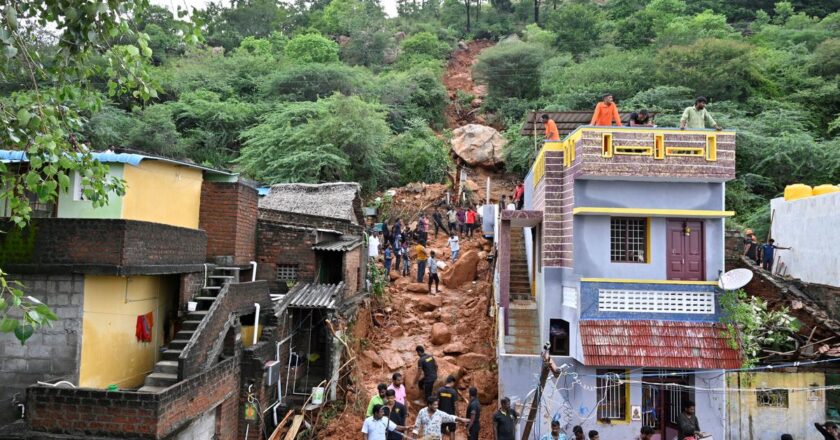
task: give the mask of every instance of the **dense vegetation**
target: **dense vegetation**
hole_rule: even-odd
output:
[[[728,185],[727,203],[739,213],[738,222],[766,228],[768,201],[790,183],[840,183],[840,17],[838,0],[777,2],[765,0],[613,0],[596,2],[585,0],[465,0],[417,1],[397,0],[398,17],[387,17],[377,0],[320,0],[290,3],[267,0],[236,0],[216,3],[178,19],[164,7],[148,6],[131,21],[132,33],[113,33],[107,46],[127,45],[126,35],[142,37],[141,57],[127,61],[153,64],[144,74],[141,94],[119,93],[120,82],[109,81],[109,57],[92,51],[84,60],[102,105],[78,109],[85,122],[75,131],[94,148],[122,147],[193,160],[207,165],[234,167],[264,182],[357,180],[369,191],[416,180],[441,181],[448,163],[443,111],[449,99],[441,81],[446,58],[460,39],[489,38],[500,42],[481,56],[474,75],[489,86],[483,109],[492,125],[506,130],[508,170],[523,175],[533,157],[532,143],[517,134],[526,112],[535,109],[591,109],[601,93],[612,92],[622,110],[645,108],[657,111],[659,125],[675,125],[679,112],[700,94],[710,97],[710,109],[722,125],[738,130],[738,180]],[[0,92],[6,101],[29,80],[26,69],[5,70]],[[56,40],[34,28],[23,34],[44,54],[55,54]],[[184,36],[200,31],[198,45],[185,45]],[[4,53],[13,64],[16,54]]]

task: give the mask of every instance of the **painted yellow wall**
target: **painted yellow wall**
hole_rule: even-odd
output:
[[[202,179],[202,171],[170,163],[152,160],[143,160],[138,167],[126,166],[124,172],[127,189],[123,201],[122,219],[139,220],[197,229],[199,224],[199,215]]]
[[[85,276],[84,305],[80,381],[81,387],[104,388],[113,383],[122,388],[141,387],[147,374],[152,370],[159,356],[159,348],[164,342],[164,321],[178,292],[178,281],[170,277],[143,276],[129,277],[107,276]],[[135,336],[137,316],[154,311],[154,321],[152,342],[146,343],[139,342]]]
[[[796,389],[809,389],[813,383],[822,388],[825,383],[824,373],[818,372],[784,373],[757,372],[753,373],[728,373],[726,378],[728,390],[727,397],[729,424],[729,439],[775,440],[785,433],[792,434],[795,439],[815,438],[818,434],[814,428],[814,422],[823,422],[825,417],[825,391],[818,391],[819,400],[809,400],[807,391],[792,391]],[[773,388],[780,389],[788,389],[788,408],[759,407],[756,393],[752,391],[744,391],[738,392],[738,388],[746,390]]]

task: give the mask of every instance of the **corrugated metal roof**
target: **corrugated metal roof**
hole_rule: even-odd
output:
[[[551,119],[555,121],[561,136],[567,135],[579,127],[589,124],[593,115],[593,111],[566,111],[560,112],[542,111],[528,112],[526,121],[522,128],[520,134],[524,136],[533,136],[536,121],[537,136],[544,136],[544,125],[541,119],[542,114],[548,114]],[[622,123],[629,124],[630,112],[620,112]],[[655,114],[651,112],[651,115],[655,116]]]
[[[361,237],[348,236],[350,237],[342,237],[336,240],[332,240],[319,243],[312,246],[312,250],[323,251],[330,251],[345,252],[354,249],[363,242]]]
[[[234,176],[239,174],[227,171],[214,169],[187,162],[166,158],[133,153],[119,153],[107,151],[105,152],[95,152],[91,153],[94,159],[102,163],[120,163],[137,166],[144,160],[153,160],[171,163],[192,168],[196,168],[213,173]],[[29,162],[25,152],[14,150],[0,150],[0,161],[5,163],[14,162]]]
[[[723,333],[724,327],[718,323],[695,322],[635,320],[586,320],[579,323],[585,365],[599,366],[681,368],[702,369],[729,369],[742,367],[740,352],[729,347],[727,338]]]
[[[340,299],[341,295],[344,290],[344,282],[336,284],[298,283],[286,294],[291,298],[287,307],[306,308],[314,308],[335,309],[336,302]]]

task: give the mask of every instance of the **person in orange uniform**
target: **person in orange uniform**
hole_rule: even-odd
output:
[[[608,126],[615,125],[622,126],[621,118],[613,99],[613,95],[607,94],[603,96],[602,102],[597,103],[590,125],[596,126]]]
[[[560,141],[559,132],[555,122],[547,115],[549,114],[543,114],[541,118],[544,124],[545,130],[544,128],[545,141]]]

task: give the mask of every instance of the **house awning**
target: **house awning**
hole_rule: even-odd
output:
[[[742,364],[739,350],[730,347],[722,325],[717,323],[670,321],[633,320],[580,320],[580,332],[585,364],[593,366],[628,367],[651,367],[681,369],[731,369],[740,368]]]
[[[334,310],[338,299],[339,300],[344,289],[344,282],[336,284],[298,283],[288,292],[287,296],[291,298],[287,307],[299,308],[324,309]]]
[[[344,252],[357,248],[362,242],[362,238],[358,237],[343,237],[338,239],[326,241],[313,245],[311,249],[318,251],[329,251]]]

